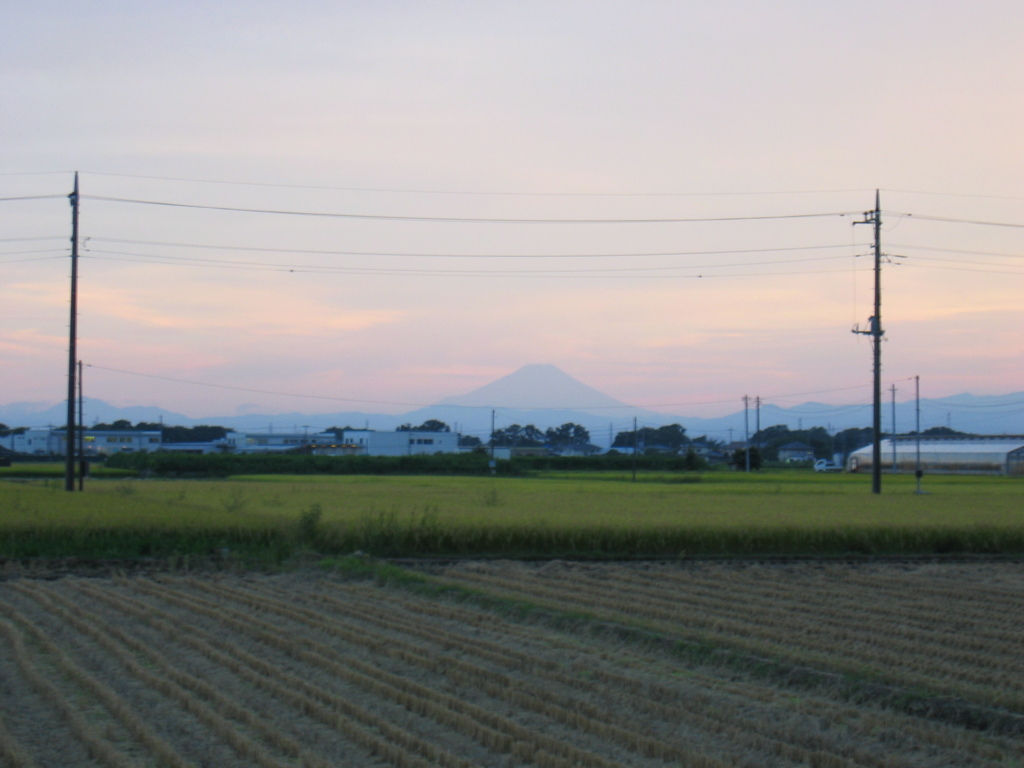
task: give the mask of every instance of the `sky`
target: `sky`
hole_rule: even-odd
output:
[[[455,2],[71,2],[41,0],[7,5],[0,34],[0,402],[58,403],[66,396],[72,172],[80,172],[79,343],[88,395],[118,405],[158,405],[193,417],[251,412],[402,412],[477,388],[530,363],[550,363],[620,401],[664,412],[708,416],[737,411],[745,394],[778,404],[871,402],[871,340],[849,332],[873,314],[872,226],[862,224],[881,190],[883,384],[909,399],[917,375],[926,397],[1022,392],[1024,253],[1024,5],[1009,0],[864,2],[493,1]]]

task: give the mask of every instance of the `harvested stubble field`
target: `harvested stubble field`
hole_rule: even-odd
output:
[[[111,578],[7,579],[0,584],[0,750],[8,766],[40,766],[576,766],[1019,766],[1024,755],[1024,564],[1008,561],[924,563],[759,562],[696,562],[612,564],[481,562],[417,564],[414,571],[361,560],[342,560],[335,571],[281,575],[136,575]]]

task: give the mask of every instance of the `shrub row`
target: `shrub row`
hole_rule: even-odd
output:
[[[490,472],[488,455],[476,453],[394,456],[321,456],[297,454],[190,454],[171,452],[121,453],[111,456],[106,463],[107,468],[127,469],[142,473],[170,477],[226,477],[235,475],[284,474],[295,475],[400,475],[421,474],[444,475],[485,475]],[[496,462],[496,474],[507,476],[520,475],[538,471],[628,471],[635,465],[631,456],[613,454],[591,457],[569,457],[547,456],[520,457]],[[646,471],[682,471],[704,469],[703,461],[693,456],[675,456],[654,455],[636,457],[636,468]]]

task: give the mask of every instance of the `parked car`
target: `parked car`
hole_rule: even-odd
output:
[[[827,459],[819,459],[814,463],[813,468],[815,472],[842,472],[842,467]]]

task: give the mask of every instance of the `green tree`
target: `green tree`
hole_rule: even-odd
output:
[[[553,447],[566,447],[573,446],[577,447],[584,446],[590,443],[590,435],[588,430],[582,426],[574,423],[566,423],[558,427],[545,430],[545,439],[547,443]]]
[[[922,432],[922,436],[939,437],[969,437],[974,436],[969,433],[961,432],[948,427],[940,426],[927,429]]]
[[[697,454],[693,447],[690,447],[686,452],[684,459],[684,468],[689,471],[707,470],[708,464],[707,460]]]
[[[545,434],[532,424],[524,426],[514,424],[502,429],[496,430],[492,433],[491,439],[492,445],[503,447],[539,447],[544,444]]]
[[[666,450],[672,452],[680,452],[682,448],[690,443],[683,427],[677,423],[656,428],[646,427],[638,429],[636,433],[632,431],[618,432],[613,443],[613,447],[632,448],[635,444],[641,452],[651,450]]]
[[[831,458],[838,444],[824,427],[816,427],[800,430],[791,430],[784,425],[776,425],[756,432],[751,439],[751,444],[759,448],[765,460],[772,461],[778,460],[778,449],[789,443],[803,443],[812,448],[815,458]]]
[[[741,448],[734,451],[732,455],[731,464],[737,469],[742,470],[746,470],[746,450]],[[749,449],[750,457],[750,466],[751,470],[759,470],[762,466],[762,459],[760,451],[756,446]]]
[[[413,426],[409,423],[405,423],[396,428],[396,431],[412,431],[435,432],[450,432],[452,428],[444,422],[434,419],[430,419],[417,426]]]
[[[91,427],[87,427],[92,431],[132,431],[136,429],[130,421],[125,419],[119,419],[110,424],[104,423],[95,424]]]

